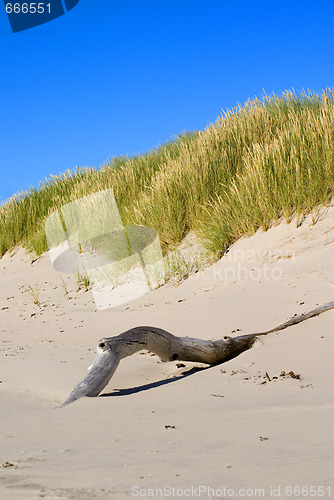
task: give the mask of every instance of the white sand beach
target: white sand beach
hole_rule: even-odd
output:
[[[334,498],[334,328],[334,309],[276,334],[261,337],[254,347],[226,363],[208,369],[188,371],[200,364],[177,362],[164,363],[150,353],[138,353],[122,361],[101,397],[81,399],[63,408],[55,409],[85,375],[94,358],[96,346],[101,337],[113,336],[138,325],[156,326],[177,335],[213,339],[267,330],[291,318],[334,300],[334,206],[322,209],[315,224],[308,215],[300,226],[285,223],[238,241],[221,260],[197,273],[177,287],[166,285],[134,301],[102,311],[97,312],[91,291],[77,291],[76,277],[58,274],[52,267],[47,253],[37,260],[20,248],[0,259],[1,368],[0,495],[1,499],[98,499],[186,497],[215,498]],[[28,286],[40,289],[38,306],[27,291]],[[61,278],[67,282],[67,296]]]

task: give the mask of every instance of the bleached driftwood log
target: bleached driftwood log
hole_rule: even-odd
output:
[[[147,350],[157,354],[162,361],[173,361],[177,360],[199,362],[211,365],[220,364],[233,358],[252,347],[258,336],[277,332],[334,308],[334,301],[303,314],[292,318],[286,322],[268,331],[244,335],[232,338],[228,336],[216,341],[208,341],[200,339],[187,337],[177,337],[166,331],[155,327],[141,326],[133,328],[117,336],[100,339],[95,359],[86,376],[73,390],[61,407],[73,402],[84,396],[92,397],[98,396],[111,379],[121,359],[129,356],[138,351]]]

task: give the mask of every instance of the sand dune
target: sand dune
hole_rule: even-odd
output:
[[[91,292],[77,291],[76,278],[59,274],[52,269],[47,253],[35,261],[21,249],[0,259],[1,362],[0,383],[1,396],[0,497],[14,499],[56,498],[73,499],[152,497],[253,498],[291,498],[289,487],[304,487],[304,498],[314,498],[313,491],[324,492],[323,498],[334,498],[334,427],[333,310],[281,332],[261,338],[252,349],[222,365],[189,373],[194,363],[164,363],[149,353],[138,353],[123,360],[101,397],[83,399],[62,409],[54,409],[83,377],[94,356],[96,344],[101,337],[116,335],[136,325],[154,325],[177,335],[212,339],[266,330],[288,319],[334,299],[334,210],[333,206],[322,210],[315,225],[309,215],[300,226],[283,223],[269,230],[238,241],[220,261],[196,274],[177,287],[166,285],[134,301],[115,308],[97,312]],[[40,305],[34,305],[29,287],[39,289]],[[67,296],[61,278],[66,281]]]

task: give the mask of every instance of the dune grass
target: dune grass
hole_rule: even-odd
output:
[[[113,189],[124,225],[143,225],[155,228],[158,233],[164,250],[175,247],[190,230],[194,231],[214,254],[220,256],[239,236],[252,234],[260,227],[267,229],[282,218],[289,221],[294,215],[299,222],[303,215],[330,201],[334,193],[334,89],[328,89],[320,95],[309,92],[298,95],[288,90],[281,96],[267,96],[261,101],[256,99],[225,113],[204,130],[184,134],[149,153],[133,157],[115,158],[98,169],[81,168],[46,180],[36,189],[17,195],[0,206],[0,256],[19,243],[40,254],[47,250],[44,221],[51,212],[68,202],[94,192],[109,188]]]

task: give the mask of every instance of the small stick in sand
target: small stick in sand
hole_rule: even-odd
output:
[[[233,338],[228,336],[216,341],[209,341],[187,337],[177,337],[166,331],[155,327],[141,326],[133,328],[117,336],[101,339],[97,347],[96,357],[86,376],[73,390],[61,407],[65,406],[85,396],[94,397],[98,396],[111,379],[121,359],[131,355],[138,351],[145,349],[158,355],[162,361],[173,361],[177,360],[199,362],[211,365],[216,365],[232,359],[253,346],[258,336],[277,332],[334,308],[334,301],[303,314],[292,318],[286,322],[268,331],[244,335]]]

